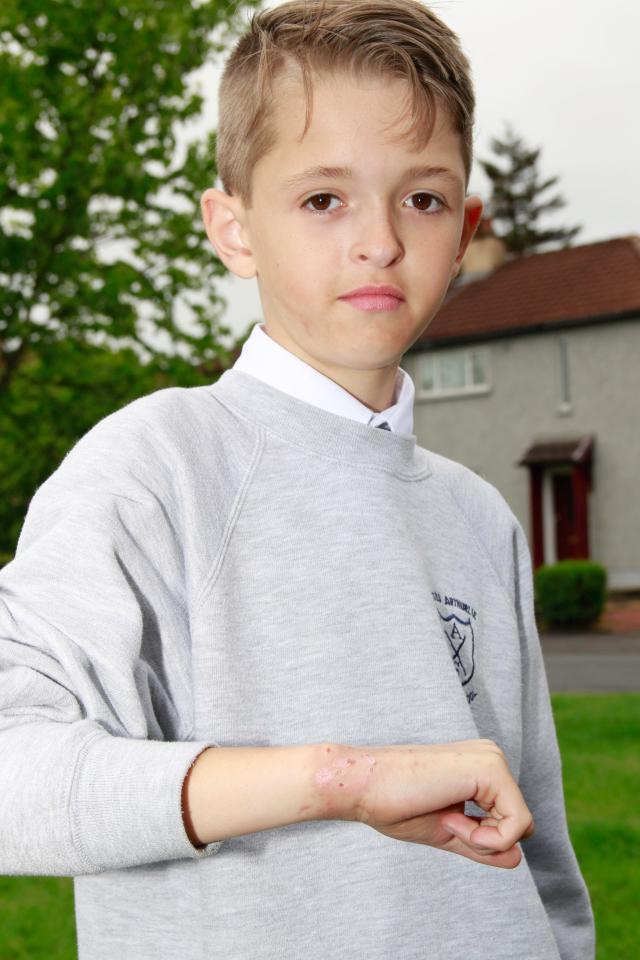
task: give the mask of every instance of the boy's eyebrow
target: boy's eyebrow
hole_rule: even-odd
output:
[[[353,170],[348,167],[334,167],[323,165],[315,165],[283,181],[282,185],[285,191],[300,185],[308,180],[327,179],[353,179]],[[445,167],[429,165],[416,165],[407,169],[402,177],[402,181],[415,179],[437,177],[446,180],[459,187],[464,187],[461,178],[453,171]]]

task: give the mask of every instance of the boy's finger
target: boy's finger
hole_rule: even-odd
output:
[[[475,817],[469,817],[463,813],[453,813],[442,819],[442,826],[458,837],[474,849],[479,850],[483,853],[495,853],[509,849],[516,842],[507,843],[503,834],[498,830],[497,826],[492,826],[484,819],[481,824]],[[484,830],[479,836],[478,830]],[[494,825],[500,821],[493,820]]]
[[[484,827],[486,826],[498,828],[503,818],[497,818],[485,817],[477,825]],[[523,839],[531,836],[535,831],[535,825],[532,817],[529,825],[522,833],[520,839]]]
[[[482,845],[497,845],[498,849],[507,849],[524,837],[530,836],[532,832],[533,818],[524,801],[522,794],[514,780],[510,778],[500,786],[501,788],[490,806],[485,807],[489,812],[489,817],[484,819],[477,829],[482,832],[475,835],[473,842],[478,842]],[[488,818],[496,826],[484,826]],[[496,841],[496,832],[501,839]],[[484,807],[484,803],[479,804]]]
[[[519,847],[515,846],[506,851],[484,851],[467,844],[463,839],[453,835],[448,843],[442,848],[448,851],[485,865],[506,869],[512,869],[518,866],[522,858],[522,853]]]
[[[510,848],[521,839],[530,835],[528,826],[526,829],[505,822],[509,818],[505,818],[496,826],[481,824],[476,826],[467,840],[473,845],[498,850],[504,850]]]
[[[478,829],[479,825],[477,819],[463,815],[452,817],[448,817],[445,823],[443,820],[443,827],[468,846],[468,848],[483,855],[505,852],[504,845],[501,849],[494,841],[500,842],[501,838],[495,832],[491,837],[489,842],[483,843],[481,838],[476,840],[475,833]]]
[[[496,853],[510,849],[524,836],[528,836],[530,827],[525,828],[516,826],[510,822],[510,818],[504,817],[500,819],[490,818],[484,818],[482,822],[461,813],[452,813],[442,819],[442,826],[473,848],[483,853]]]

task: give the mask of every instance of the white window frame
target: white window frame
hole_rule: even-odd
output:
[[[475,346],[470,347],[427,351],[416,356],[416,400],[436,400],[456,397],[475,396],[490,393],[492,386],[491,353],[489,348],[485,346]],[[465,387],[444,388],[441,385],[441,357],[450,356],[462,353],[465,357]],[[424,390],[422,386],[421,365],[426,356],[433,360],[436,385],[433,390]],[[473,384],[472,379],[472,357],[473,353],[482,353],[484,360],[484,367],[487,378],[487,382],[483,384]]]
[[[561,334],[557,337],[556,343],[556,347],[558,394],[557,413],[566,415],[572,413],[573,409],[573,405],[571,391],[571,380],[569,350],[569,341],[567,335]]]

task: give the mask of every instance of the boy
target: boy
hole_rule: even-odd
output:
[[[466,61],[452,32],[417,0],[301,0],[259,14],[231,53],[220,88],[219,171],[225,190],[207,189],[201,200],[206,231],[218,255],[237,276],[257,277],[266,322],[254,329],[236,365],[210,387],[160,390],[107,417],[84,436],[32,499],[14,560],[2,573],[2,801],[0,866],[4,872],[74,875],[80,960],[150,958],[446,960],[468,957],[585,960],[594,956],[590,902],[567,835],[558,750],[532,607],[530,561],[524,532],[498,492],[470,471],[417,445],[412,430],[413,385],[398,363],[438,309],[481,216],[481,201],[465,195],[470,170],[473,97]]]

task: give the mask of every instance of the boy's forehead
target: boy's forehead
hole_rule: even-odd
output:
[[[318,116],[340,119],[341,114],[358,111],[365,99],[370,107],[373,95],[378,120],[384,113],[386,122],[398,122],[408,117],[411,107],[411,89],[408,81],[401,78],[384,75],[360,75],[338,70],[333,72],[310,71],[309,78],[311,125],[318,122]],[[302,134],[306,112],[306,98],[301,72],[290,69],[280,75],[274,82],[273,95],[273,112],[283,130],[297,136]],[[296,125],[302,121],[299,132]],[[363,122],[368,118],[360,117]]]
[[[276,141],[267,165],[274,179],[270,185],[281,191],[294,189],[308,179],[336,178],[355,179],[359,173],[359,157],[370,170],[376,155],[381,157],[387,144],[395,166],[400,164],[404,175],[441,174],[464,187],[464,169],[461,137],[454,132],[450,115],[437,104],[433,134],[428,142],[416,145],[411,127],[409,88],[407,83],[396,78],[355,78],[349,75],[313,75],[310,127],[304,134],[306,104],[302,80],[295,73],[278,78],[274,90],[274,114]],[[359,132],[374,129],[386,131],[384,137],[374,137],[373,157],[369,137],[365,143]],[[361,116],[360,109],[363,104],[357,94],[367,91],[366,101],[376,115]],[[386,103],[377,111],[380,92],[386,97]]]

